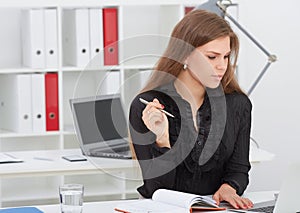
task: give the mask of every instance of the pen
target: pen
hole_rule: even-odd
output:
[[[130,212],[116,208],[114,208],[115,211],[125,213],[130,213]]]
[[[162,109],[159,109],[160,111],[173,118],[175,118],[175,116],[168,112]],[[141,102],[146,105],[150,104],[149,103],[149,102],[141,98],[139,98],[140,102]]]
[[[141,210],[137,209],[129,210],[130,211],[126,210],[123,210],[119,208],[115,208],[113,209],[117,212],[126,213],[150,213],[153,211],[145,210]]]
[[[53,159],[41,157],[35,157],[32,159],[38,160],[51,161],[53,161]]]

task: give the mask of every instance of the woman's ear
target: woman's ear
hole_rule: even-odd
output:
[[[185,59],[183,65],[183,70],[186,70],[188,67],[187,59]]]

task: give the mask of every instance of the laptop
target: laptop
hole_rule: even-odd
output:
[[[128,140],[128,127],[119,94],[114,94],[112,95],[105,95],[71,99],[70,102],[74,123],[75,129],[80,145],[83,154],[87,156],[98,157],[102,157],[124,159],[131,159],[132,157]]]
[[[274,200],[261,203],[256,203],[252,209],[246,211],[242,210],[239,212],[253,212],[251,213],[258,212],[264,212],[269,213],[267,212],[282,213],[295,213],[300,212],[299,191],[300,193],[300,163],[292,163],[289,167],[285,178],[281,187],[280,192],[276,201]]]

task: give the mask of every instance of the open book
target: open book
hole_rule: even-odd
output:
[[[177,213],[182,213],[186,212],[186,213],[202,211],[213,211],[224,210],[227,208],[219,207],[211,197],[207,196],[201,196],[193,194],[164,189],[159,189],[154,192],[152,199],[142,199],[135,202],[121,204],[115,207],[115,212],[133,212],[137,213],[148,212],[155,213],[162,212],[166,213],[168,212]]]
[[[12,155],[7,153],[0,152],[0,164],[5,163],[14,163],[23,162],[23,160],[15,157],[15,156]]]

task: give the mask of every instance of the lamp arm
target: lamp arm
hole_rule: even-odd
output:
[[[249,97],[250,95],[257,85],[267,70],[271,64],[273,62],[268,61],[267,63],[262,70],[251,86],[247,93],[248,95]]]
[[[274,55],[273,55],[266,50],[254,37],[239,24],[231,15],[226,12],[226,8],[228,5],[227,6],[223,5],[219,0],[217,3],[218,7],[222,10],[225,16],[229,18],[229,20],[233,22],[250,40],[261,50],[269,57],[269,61],[271,62],[275,62],[277,59],[278,58]]]
[[[251,86],[247,94],[250,95],[257,85],[267,70],[271,64],[272,63],[276,61],[277,59],[276,55],[271,54],[271,53],[264,48],[255,38],[238,23],[231,15],[226,12],[226,8],[230,5],[223,5],[220,0],[219,2],[218,0],[217,5],[222,11],[226,17],[238,27],[238,29],[242,31],[256,46],[268,56],[268,61],[264,68],[262,70],[259,75]]]
[[[258,149],[260,149],[259,143],[252,137],[250,135],[250,141],[251,141],[255,144]]]

